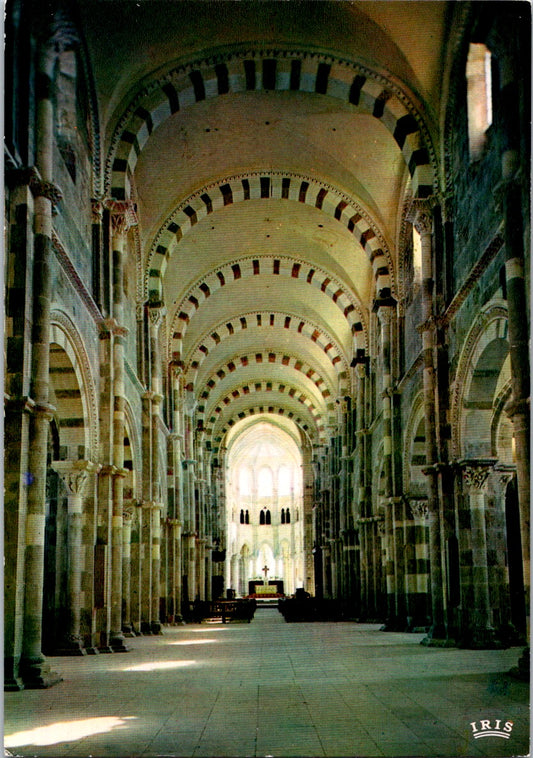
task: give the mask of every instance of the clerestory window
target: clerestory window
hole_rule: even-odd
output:
[[[492,109],[492,93],[491,52],[484,43],[470,43],[466,68],[468,123],[469,151],[471,160],[477,160],[482,156],[486,142],[486,132],[491,125],[493,116]]]

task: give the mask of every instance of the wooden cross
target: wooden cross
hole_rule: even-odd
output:
[[[267,576],[269,569],[267,565],[265,565],[262,570],[265,576],[264,584],[268,583],[267,582]]]

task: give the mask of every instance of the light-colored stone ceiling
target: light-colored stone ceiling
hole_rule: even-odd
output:
[[[346,198],[379,234],[380,246],[388,260],[393,291],[401,206],[410,180],[408,168],[392,132],[363,107],[316,92],[265,90],[259,87],[254,91],[232,91],[191,104],[156,125],[137,158],[132,179],[137,202],[142,253],[145,269],[153,267],[154,251],[170,219],[189,204],[197,207],[201,193],[220,199],[220,185],[260,176],[290,177],[292,196],[253,197],[218,206],[198,220],[168,252],[162,283],[169,337],[168,355],[179,353],[198,399],[213,375],[242,356],[260,353],[291,357],[291,363],[263,361],[217,379],[206,403],[206,415],[235,387],[260,380],[295,387],[313,404],[314,412],[279,390],[239,396],[217,416],[219,428],[235,413],[260,405],[259,397],[293,413],[299,410],[306,423],[327,425],[332,419],[330,403],[350,388],[350,364],[356,348],[353,329],[367,328],[376,284],[370,255],[347,225],[334,217],[339,198]],[[218,51],[276,49],[318,53],[366,67],[400,90],[425,119],[427,132],[433,134],[439,115],[442,55],[449,4],[439,0],[335,1],[190,2],[183,0],[86,0],[77,3],[93,68],[106,159],[117,124],[137,93],[179,64],[192,64]],[[243,269],[255,260],[261,273],[230,280],[214,291],[212,284],[224,266],[240,262]],[[300,201],[293,191],[303,180],[327,189],[328,197],[322,208]],[[258,325],[253,314],[276,314],[275,326]],[[247,328],[231,332],[228,325],[249,314]],[[208,297],[198,297],[199,287],[210,283]],[[274,261],[282,261],[283,276],[273,272]],[[201,365],[196,372],[189,367],[200,355]],[[311,375],[293,367],[298,360]],[[186,324],[179,318],[184,309],[188,315]],[[329,401],[320,391],[327,387]],[[293,264],[300,272],[291,275]]]

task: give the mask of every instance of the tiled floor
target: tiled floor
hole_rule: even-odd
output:
[[[136,756],[310,756],[517,756],[529,753],[529,687],[504,673],[518,661],[520,650],[482,651],[428,648],[419,644],[422,635],[379,632],[379,626],[350,623],[286,624],[276,609],[259,609],[251,624],[209,624],[166,627],[162,636],[132,638],[130,653],[76,658],[49,658],[53,668],[63,674],[64,682],[47,690],[6,693],[4,701],[4,741],[9,754],[21,756],[131,757]],[[509,740],[494,736],[474,740],[471,723],[483,720],[513,722]]]

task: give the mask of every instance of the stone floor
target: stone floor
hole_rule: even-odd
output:
[[[519,756],[529,753],[529,687],[504,673],[518,661],[520,650],[480,651],[428,648],[419,644],[422,634],[380,633],[378,625],[347,623],[286,624],[276,609],[259,609],[251,624],[208,624],[165,627],[163,636],[132,638],[130,652],[79,658],[49,658],[54,669],[62,673],[65,681],[47,690],[6,693],[4,699],[4,741],[7,754],[19,756],[131,757],[136,756],[287,756],[447,756]],[[497,736],[474,739],[471,721],[479,728],[481,719],[513,724],[508,740]]]

